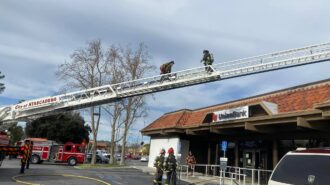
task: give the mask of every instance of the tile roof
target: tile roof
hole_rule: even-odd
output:
[[[290,88],[259,95],[238,100],[225,103],[202,108],[194,110],[185,109],[167,113],[163,115],[142,130],[143,131],[168,128],[179,128],[195,126],[202,124],[204,119],[207,114],[216,111],[238,107],[248,105],[254,104],[263,101],[271,102],[278,105],[278,113],[282,114],[294,112],[300,112],[305,111],[312,110],[314,105],[320,103],[330,101],[330,79],[307,84],[306,84]]]
[[[162,128],[168,128],[184,125],[184,123],[189,117],[191,111],[187,109],[183,109],[175,112],[167,113],[160,117],[151,124],[144,129]]]

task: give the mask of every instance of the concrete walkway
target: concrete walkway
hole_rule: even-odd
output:
[[[177,173],[177,178],[179,178],[186,183],[183,184],[194,185],[219,185],[220,183],[220,181],[219,176],[206,176],[203,174],[202,174],[195,172],[195,176],[194,177],[190,176],[188,178],[184,172],[181,177],[179,173]],[[147,173],[151,175],[154,175],[155,173],[155,168],[151,168],[146,166],[134,166],[132,165],[129,167],[133,168],[138,169],[145,173]],[[224,183],[224,185],[237,184],[234,182],[231,183],[229,179],[226,179]],[[244,184],[248,185],[251,185],[251,179],[247,179],[246,183]],[[259,183],[255,182],[254,185],[256,185]],[[243,184],[243,180],[242,179],[241,184]],[[259,184],[262,185],[266,185],[264,184]]]
[[[189,176],[188,178],[185,174],[181,176],[178,174],[177,173],[177,178],[179,178],[183,181],[187,183],[189,185],[219,185],[219,177],[209,177],[203,176],[193,177]],[[141,170],[142,172],[147,173],[151,175],[154,175],[155,173],[155,168],[153,168],[145,166],[130,166],[130,167]]]

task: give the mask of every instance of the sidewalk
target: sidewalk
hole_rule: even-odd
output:
[[[211,177],[206,176],[190,177],[192,176],[187,177],[185,174],[180,177],[180,174],[177,174],[180,179],[185,182],[189,185],[219,185],[219,179],[218,177],[214,177],[210,176]],[[129,166],[132,168],[138,169],[145,173],[147,173],[151,175],[154,175],[155,173],[155,168],[153,168],[145,166]]]
[[[181,177],[179,173],[177,173],[177,178],[180,178],[183,183],[177,185],[219,185],[220,183],[220,181],[219,176],[205,176],[204,174],[198,173],[195,172],[195,176],[194,177],[190,176],[188,177],[187,178],[186,173],[180,174],[182,175]],[[132,165],[129,167],[134,168],[140,170],[145,173],[147,173],[151,175],[154,175],[155,173],[155,168],[151,168],[146,166],[136,166]],[[224,185],[237,184],[238,182],[239,181],[233,182],[231,182],[230,179],[225,179]],[[247,185],[251,185],[251,179],[247,179],[246,183],[245,184]],[[259,183],[255,182],[254,181],[254,185],[256,185]],[[244,184],[243,181],[241,181],[241,184]],[[261,183],[260,183],[260,185],[266,185]]]

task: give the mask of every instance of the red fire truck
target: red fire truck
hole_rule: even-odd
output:
[[[9,145],[9,137],[6,132],[0,131],[0,167],[2,163],[2,162],[6,155],[6,154],[5,150],[2,149],[6,149]]]
[[[70,142],[63,144],[59,144],[54,141],[49,140],[40,138],[28,138],[33,141],[33,146],[31,159],[31,163],[35,164],[39,164],[45,161],[57,163],[68,163],[68,165],[73,166],[77,164],[78,163],[83,163],[85,159],[85,145],[83,144],[75,144]]]

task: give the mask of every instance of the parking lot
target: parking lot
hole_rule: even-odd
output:
[[[61,164],[46,164],[30,165],[30,169],[26,170],[24,175],[19,174],[19,169],[20,161],[16,159],[11,160],[5,160],[0,168],[0,180],[1,184],[11,185],[18,184],[27,183],[34,184],[53,185],[66,184],[70,185],[74,184],[85,185],[104,184],[119,185],[140,185],[151,184],[153,179],[152,175],[144,173],[140,170],[129,167],[131,166],[116,168],[107,168],[79,169],[69,166]],[[145,166],[148,164],[138,161],[133,160],[128,162],[128,165],[136,166],[140,165]],[[22,182],[15,182],[14,178],[15,179]]]

